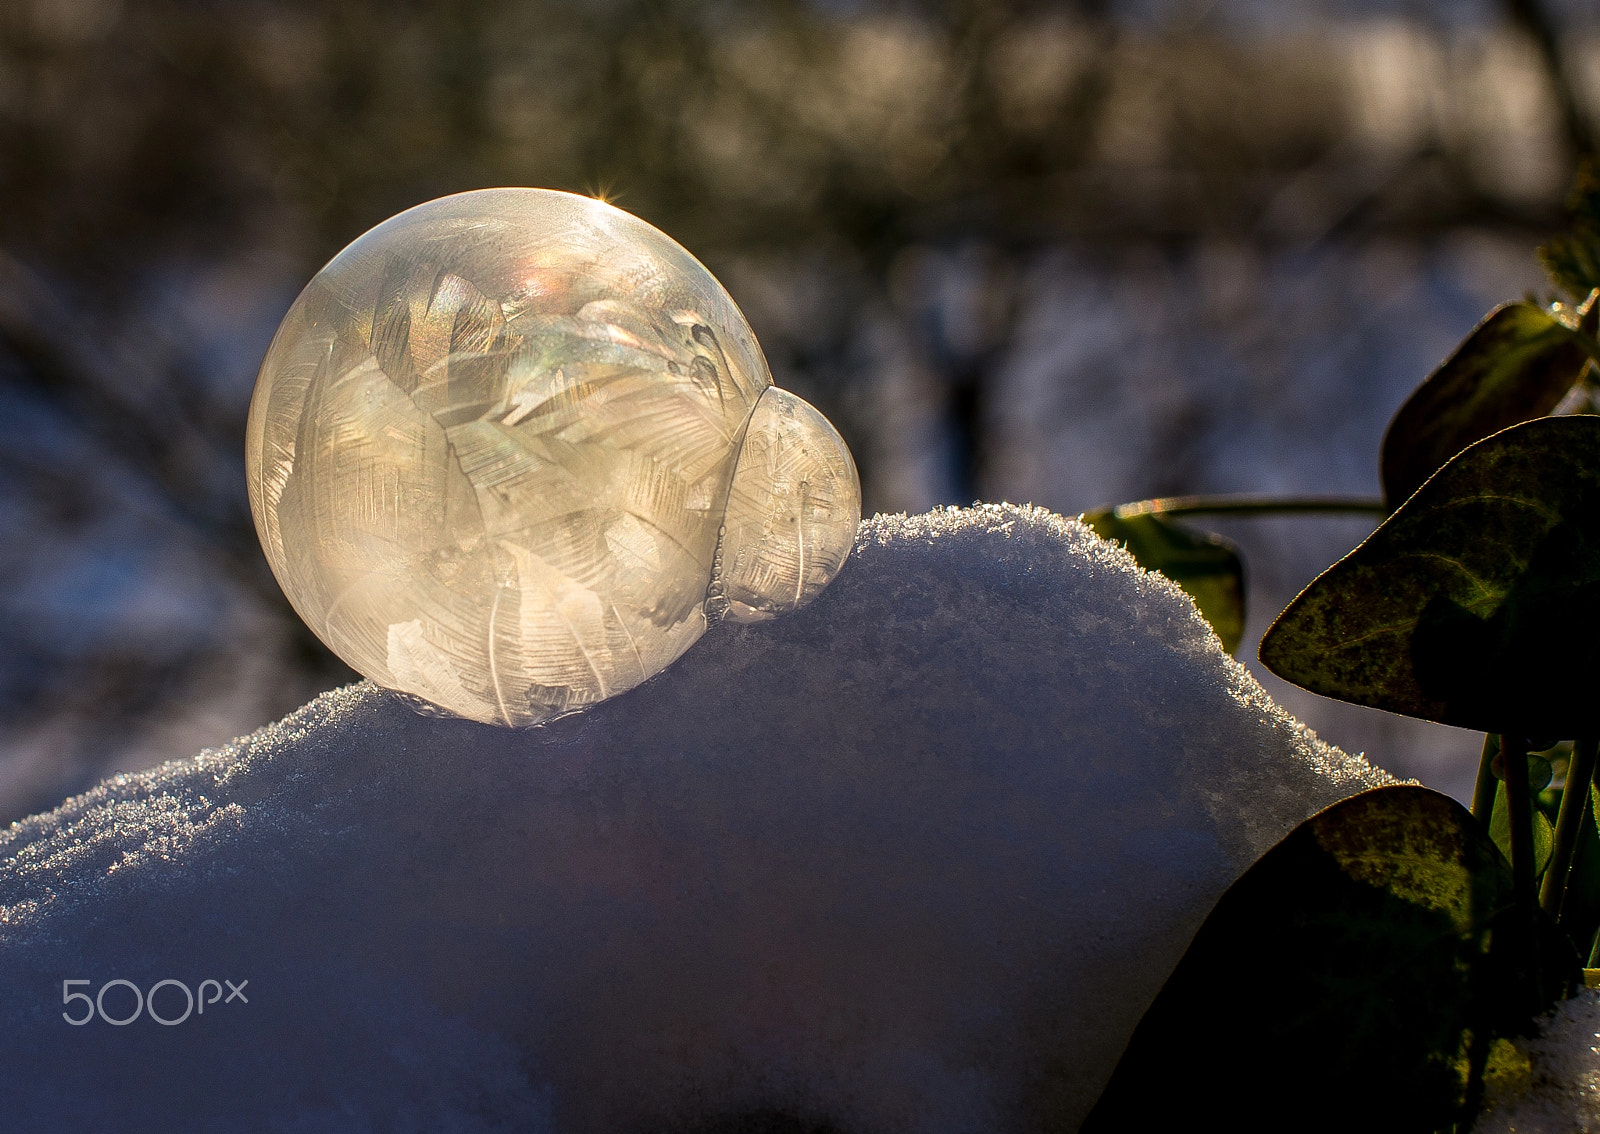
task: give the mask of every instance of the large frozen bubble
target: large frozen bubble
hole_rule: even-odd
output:
[[[115,781],[0,833],[0,1128],[10,1131],[429,1131],[588,1134],[758,1131],[845,1134],[1007,1134],[1079,1128],[1144,1012],[1223,890],[1309,813],[1389,777],[1321,742],[1276,707],[1222,647],[1184,594],[1079,523],[1033,509],[997,507],[868,520],[838,578],[803,611],[754,624],[723,620],[680,662],[633,691],[530,731],[416,715],[367,682],[325,695],[281,723],[200,757]],[[117,1027],[65,996],[136,986],[167,1020],[184,1012],[184,992],[210,979],[224,998],[170,1027],[143,1015]],[[106,991],[105,1015],[123,1020],[137,1008],[132,989]]]
[[[247,430],[248,481],[256,524],[270,565],[297,611],[331,649],[372,680],[477,721],[523,726],[628,690],[669,665],[706,631],[708,612],[748,620],[791,610],[812,599],[840,568],[860,517],[859,482],[847,449],[824,417],[793,395],[774,387],[754,335],[725,289],[688,252],[649,224],[598,200],[550,190],[511,188],[462,193],[415,207],[363,234],[317,274],[286,315],[261,368]]]

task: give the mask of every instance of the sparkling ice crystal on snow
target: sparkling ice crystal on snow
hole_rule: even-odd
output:
[[[847,448],[824,416],[773,384],[754,336],[726,290],[688,252],[647,223],[598,200],[548,190],[511,188],[468,192],[420,205],[368,231],[317,274],[287,314],[264,360],[251,407],[246,456],[253,513],[271,567],[298,612],[332,650],[373,680],[474,720],[521,726],[629,689],[668,666],[706,631],[708,615],[755,621],[807,604],[835,576],[849,551],[860,515],[859,481]]]

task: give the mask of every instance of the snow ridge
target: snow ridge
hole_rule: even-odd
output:
[[[842,1131],[1002,1131],[1076,1125],[1098,1095],[1132,1029],[1220,893],[1263,851],[1312,811],[1391,777],[1322,742],[1276,707],[1218,643],[1182,592],[1076,522],[1032,507],[997,505],[866,520],[845,569],[811,607],[767,623],[716,626],[676,664],[627,694],[524,732],[418,715],[367,682],[326,694],[284,720],[221,748],[105,784],[0,833],[0,1111],[27,1130],[665,1130],[777,1111]],[[176,1026],[64,1022],[61,981],[122,979],[147,992],[159,981],[248,980],[249,1003],[218,1004]],[[111,989],[107,1013],[131,1012],[132,992]],[[166,988],[160,1013],[182,1010],[182,994]]]

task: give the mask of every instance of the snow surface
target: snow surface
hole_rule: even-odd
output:
[[[1559,1005],[1543,1020],[1538,1036],[1515,1044],[1526,1066],[1517,1068],[1500,1091],[1490,1090],[1489,1109],[1475,1126],[1476,1134],[1589,1134],[1600,1130],[1600,1010],[1600,992],[1586,990]]]
[[[630,693],[527,732],[419,715],[366,682],[322,696],[285,720],[215,751],[114,780],[0,834],[0,1115],[12,1130],[649,1131],[726,1129],[740,1115],[790,1115],[805,1130],[942,1132],[1074,1128],[1096,1098],[1133,1028],[1221,891],[1305,815],[1389,776],[1319,740],[1277,708],[1220,646],[1180,591],[1074,521],[1031,508],[991,506],[867,520],[841,576],[811,607],[770,623],[717,626],[673,667]],[[174,1026],[64,1022],[62,981],[93,993],[117,977],[147,991],[159,981],[246,980],[249,1002],[218,1003]],[[156,1002],[166,1018],[182,1013],[183,994],[167,986]],[[113,986],[105,1011],[123,1017],[134,994]]]

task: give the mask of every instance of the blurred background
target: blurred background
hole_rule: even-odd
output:
[[[0,823],[49,806],[108,775],[187,755],[268,722],[353,675],[317,643],[284,602],[257,547],[243,483],[243,425],[256,368],[277,322],[308,277],[347,241],[397,210],[451,191],[511,183],[601,194],[677,237],[723,280],[754,324],[778,381],[815,403],[841,428],[860,462],[868,514],[982,500],[1033,502],[1067,514],[1160,493],[1376,493],[1379,438],[1404,397],[1495,302],[1548,291],[1531,250],[1556,224],[1574,161],[1600,126],[1600,10],[1577,0],[930,0],[474,0],[9,0],[0,6]],[[1283,603],[1371,528],[1360,518],[1218,522],[1249,556],[1252,617],[1240,655],[1283,703],[1331,741],[1464,798],[1470,792],[1480,737],[1325,701],[1260,674],[1254,642]]]

